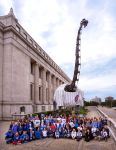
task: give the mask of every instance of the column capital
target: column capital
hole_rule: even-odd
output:
[[[40,65],[40,63],[36,62],[35,61],[35,65],[41,66]]]
[[[47,71],[47,70],[44,66],[43,69],[46,73]]]

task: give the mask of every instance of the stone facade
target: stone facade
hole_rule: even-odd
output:
[[[0,120],[7,120],[11,118],[14,113],[20,114],[22,112],[29,113],[47,111],[53,109],[53,95],[56,88],[60,85],[64,83],[68,83],[71,81],[67,76],[59,67],[48,55],[33,39],[18,22],[14,15],[12,8],[7,16],[0,16]]]

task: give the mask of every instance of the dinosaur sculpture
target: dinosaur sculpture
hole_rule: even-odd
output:
[[[84,19],[82,19],[81,23],[80,21],[80,26],[78,32],[76,43],[76,55],[75,53],[76,57],[75,62],[75,67],[74,72],[73,79],[71,83],[71,84],[66,85],[64,89],[66,92],[75,92],[77,88],[75,84],[77,80],[78,81],[79,81],[79,77],[78,77],[80,73],[80,72],[79,68],[81,64],[80,64],[79,60],[80,62],[80,54],[79,56],[80,49],[80,44],[81,36],[80,38],[82,27],[86,28],[85,27],[87,26],[88,22],[88,20]]]
[[[54,96],[54,100],[53,107],[54,105],[54,110],[58,109],[62,107],[71,107],[80,106],[84,106],[84,92],[78,88],[76,86],[76,81],[80,80],[79,79],[80,67],[79,69],[80,65],[80,54],[79,56],[80,50],[80,38],[82,27],[86,27],[88,23],[89,22],[85,19],[84,19],[80,22],[80,26],[78,32],[76,43],[76,54],[75,67],[74,72],[73,79],[71,83],[72,84],[63,84],[58,87],[55,91]]]

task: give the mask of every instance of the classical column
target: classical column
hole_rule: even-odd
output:
[[[39,102],[39,64],[37,63],[35,63],[35,67],[34,71],[35,69],[34,76],[34,105],[38,104]],[[35,105],[35,110],[33,111],[37,111],[36,108],[36,107]]]
[[[43,68],[42,73],[42,100],[43,104],[46,104],[46,70],[47,69]]]
[[[48,78],[48,103],[51,104],[52,104],[52,97],[51,92],[52,94],[51,87],[51,73],[49,71]]]
[[[56,89],[59,85],[58,84],[58,78],[56,78]]]
[[[53,76],[53,95],[54,97],[54,93],[56,88],[56,78],[57,77]]]
[[[57,78],[55,76],[55,82],[54,91],[54,93],[57,87]]]
[[[60,80],[58,78],[58,88],[60,85]]]

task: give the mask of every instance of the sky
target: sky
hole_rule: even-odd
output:
[[[79,80],[78,87],[84,91],[86,100],[90,100],[96,96],[101,97],[103,101],[106,96],[112,96],[116,99],[116,40],[116,0],[0,0],[0,16],[7,15],[12,6],[15,15],[19,22],[24,28],[33,38],[48,54],[61,68],[72,80],[74,70],[75,56],[76,40],[78,29],[80,25],[80,21],[85,17],[89,22],[87,27],[82,29],[81,42],[81,67]]]

